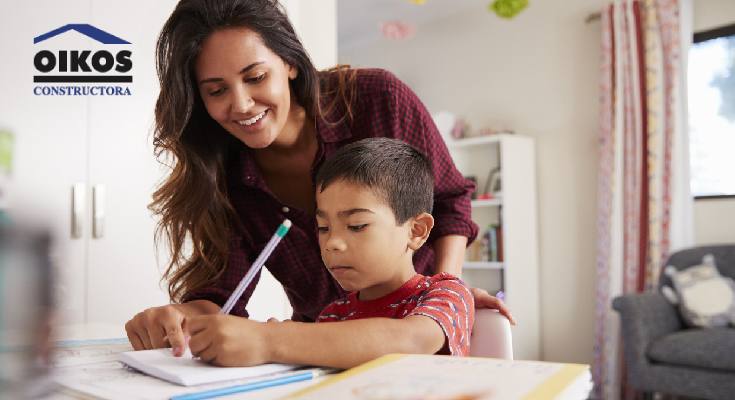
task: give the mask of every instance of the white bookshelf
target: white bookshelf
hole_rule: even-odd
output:
[[[476,176],[478,193],[483,193],[491,170],[500,167],[501,192],[495,193],[491,199],[472,201],[472,217],[481,229],[477,241],[490,224],[501,224],[503,260],[491,261],[466,260],[463,269],[463,279],[471,286],[486,289],[492,294],[503,291],[506,303],[518,321],[518,326],[513,328],[514,354],[517,359],[540,359],[539,288],[535,150],[534,141],[528,137],[509,133],[449,141],[448,147],[457,167],[464,176]]]

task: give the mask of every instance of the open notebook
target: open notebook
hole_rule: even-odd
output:
[[[286,397],[288,399],[311,400],[336,399],[345,400],[378,399],[438,399],[519,400],[556,399],[561,400],[588,399],[592,386],[588,365],[554,363],[535,361],[517,361],[486,358],[458,357],[435,355],[403,355],[391,354],[374,360],[341,373]]]
[[[213,366],[191,356],[189,352],[180,357],[174,357],[170,349],[153,349],[155,350],[132,351],[119,353],[119,360],[131,367],[151,376],[177,384],[187,386],[206,384],[237,379],[258,377],[293,370],[300,367],[296,365],[280,364],[266,364],[250,367],[221,367]]]

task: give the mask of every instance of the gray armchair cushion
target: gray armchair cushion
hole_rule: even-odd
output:
[[[709,329],[688,329],[667,335],[653,342],[647,353],[650,358],[656,362],[691,367],[698,367],[735,372],[735,329],[729,328],[713,328]]]

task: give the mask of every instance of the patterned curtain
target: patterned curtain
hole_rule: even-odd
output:
[[[679,237],[672,229],[672,203],[672,193],[681,196],[682,201],[691,201],[688,189],[688,174],[679,174],[679,163],[688,163],[688,157],[681,157],[679,147],[686,145],[684,125],[686,111],[682,99],[685,54],[680,35],[680,5],[678,0],[619,0],[608,6],[602,13],[602,70],[600,86],[601,109],[599,142],[600,158],[598,181],[598,236],[596,314],[596,333],[593,366],[596,399],[630,398],[633,394],[625,388],[618,316],[611,308],[611,300],[618,295],[639,292],[655,287],[661,270],[670,250],[672,237]],[[688,225],[677,220],[675,224],[678,230]],[[675,243],[676,248],[685,243]]]

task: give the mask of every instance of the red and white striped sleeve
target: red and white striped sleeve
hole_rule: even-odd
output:
[[[444,347],[452,356],[465,356],[469,355],[471,329],[474,323],[474,298],[465,284],[459,279],[448,274],[442,273],[431,278],[431,284],[418,301],[417,306],[407,315],[421,315],[431,318],[439,324],[445,334],[446,342]]]

